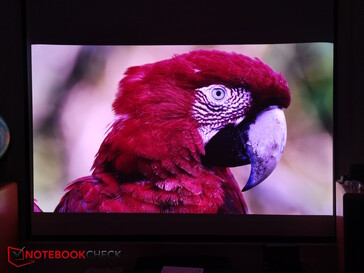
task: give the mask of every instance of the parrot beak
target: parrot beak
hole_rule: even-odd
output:
[[[233,167],[251,164],[251,169],[248,181],[244,187],[243,191],[249,190],[260,183],[270,175],[276,167],[281,157],[286,144],[287,136],[287,129],[286,120],[282,109],[275,106],[273,106],[260,112],[256,116],[245,119],[236,126],[231,124],[222,129],[206,144],[205,149],[206,154],[202,158],[203,165],[208,166]]]
[[[282,109],[275,107],[271,107],[258,114],[255,120],[255,122],[249,123],[248,127],[241,131],[240,134],[243,142],[245,139],[245,152],[251,164],[251,170],[249,178],[245,186],[242,191],[249,190],[263,181],[273,172],[280,160],[286,144],[287,134],[287,129],[285,117]]]
[[[205,154],[202,158],[203,165],[208,166],[233,167],[251,164],[251,172],[248,180],[242,191],[248,190],[257,185],[267,178],[273,171],[279,162],[285,147],[287,136],[287,129],[286,122],[283,110],[275,106],[272,106],[258,113],[256,116],[245,119],[237,125],[230,124],[219,131],[205,146]]]

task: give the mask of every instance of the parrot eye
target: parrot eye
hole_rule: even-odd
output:
[[[225,95],[226,95],[226,91],[222,88],[219,87],[217,88],[212,89],[211,93],[213,98],[216,100],[220,100],[224,99]]]

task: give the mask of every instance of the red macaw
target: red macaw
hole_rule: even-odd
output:
[[[251,174],[243,190],[247,190],[263,181],[277,166],[286,143],[286,124],[283,109],[290,105],[290,92],[285,79],[261,61],[236,53],[229,53],[213,50],[197,50],[154,63],[129,68],[120,82],[113,106],[115,119],[95,158],[91,175],[77,179],[70,184],[55,211],[60,212],[200,213],[246,213],[247,209],[240,189],[228,167],[251,164]]]

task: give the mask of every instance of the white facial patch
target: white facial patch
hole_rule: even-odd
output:
[[[215,84],[197,89],[195,102],[192,109],[192,114],[199,124],[198,130],[205,146],[218,131],[227,125],[230,124],[238,125],[244,118],[247,111],[251,108],[252,100],[250,91],[243,88],[229,88],[220,84]]]

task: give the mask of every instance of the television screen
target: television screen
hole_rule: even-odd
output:
[[[181,214],[222,214],[219,219],[233,214],[242,219],[254,215],[332,216],[334,212],[333,149],[333,43],[316,42],[312,43],[241,45],[210,45],[108,46],[37,44],[31,44],[31,75],[33,142],[33,166],[32,197],[43,213],[32,214],[33,219],[58,212],[78,212],[111,213],[150,218],[150,213],[171,213],[184,218]]]

